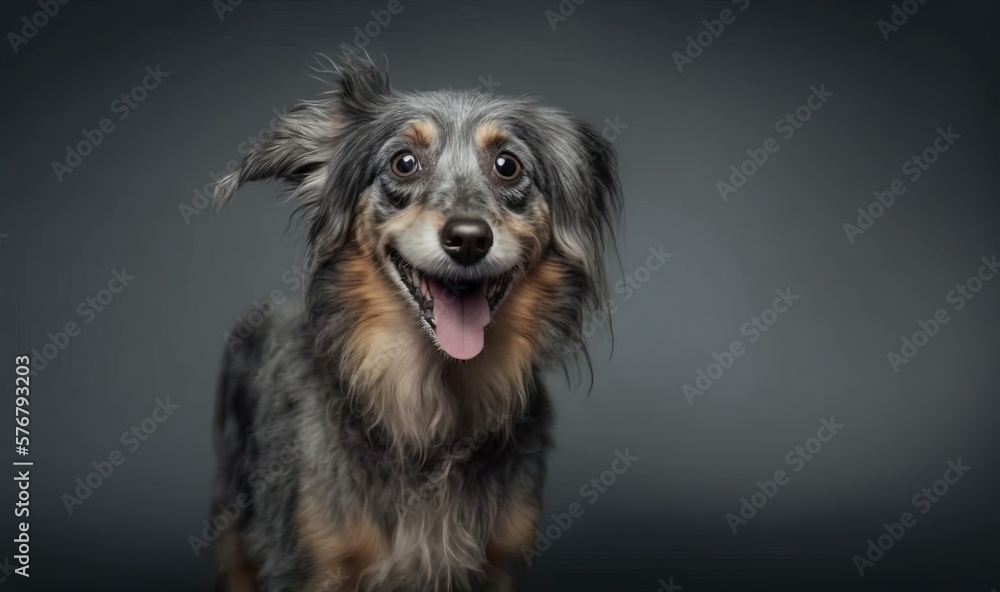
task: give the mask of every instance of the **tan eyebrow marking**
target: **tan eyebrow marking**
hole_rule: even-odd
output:
[[[435,142],[438,136],[437,129],[432,122],[425,120],[418,120],[410,124],[404,132],[404,135],[423,147],[428,148]]]
[[[477,148],[481,151],[485,151],[489,148],[496,146],[507,140],[508,135],[494,123],[486,123],[477,128],[475,138]]]

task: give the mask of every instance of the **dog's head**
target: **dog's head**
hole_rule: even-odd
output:
[[[569,351],[582,341],[581,327],[590,314],[606,307],[605,246],[621,209],[614,154],[606,140],[588,126],[532,100],[497,97],[476,92],[401,93],[390,88],[387,77],[371,63],[338,63],[339,89],[317,100],[298,105],[281,118],[271,136],[253,148],[239,170],[222,180],[215,191],[218,203],[225,202],[241,183],[277,177],[294,185],[291,198],[299,201],[309,230],[310,259],[317,274],[325,261],[345,262],[344,251],[367,263],[369,272],[394,287],[392,299],[426,335],[427,346],[443,351],[451,361],[473,359],[490,348],[488,334],[500,322],[527,339],[531,364]],[[355,313],[354,322],[371,313]]]

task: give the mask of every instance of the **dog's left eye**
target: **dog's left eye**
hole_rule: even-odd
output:
[[[401,177],[408,177],[417,171],[419,167],[416,157],[411,153],[401,153],[393,159],[391,167],[393,173]]]
[[[509,181],[517,179],[521,172],[521,165],[511,154],[504,153],[497,156],[494,165],[494,171],[502,179]]]

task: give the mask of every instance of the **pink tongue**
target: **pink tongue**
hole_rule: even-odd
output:
[[[471,359],[480,353],[484,346],[484,329],[490,320],[490,312],[486,297],[481,288],[456,295],[436,279],[428,278],[430,288],[434,301],[435,331],[438,343],[453,358],[463,360]]]

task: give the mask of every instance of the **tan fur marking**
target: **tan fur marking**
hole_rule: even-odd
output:
[[[537,336],[538,319],[545,318],[547,303],[551,301],[551,297],[559,292],[563,278],[563,267],[551,259],[542,259],[528,275],[522,284],[512,292],[498,313],[498,324],[514,338],[530,344]],[[528,347],[524,354],[531,355],[533,348]]]
[[[356,590],[364,570],[387,553],[388,545],[385,535],[364,511],[354,515],[350,524],[335,525],[322,504],[304,487],[298,513],[298,523],[301,539],[312,561],[312,572],[305,590],[335,590],[342,592]]]
[[[361,314],[360,322],[353,330],[353,336],[357,344],[368,349],[377,342],[384,332],[395,333],[399,326],[396,322],[401,320],[405,323],[405,318],[399,318],[405,315],[404,305],[393,293],[397,288],[388,281],[370,259],[359,253],[344,262],[342,268],[344,283],[343,288],[348,300],[356,305]]]
[[[438,136],[438,132],[433,123],[427,120],[420,120],[411,123],[403,133],[414,142],[422,147],[429,148],[434,144]]]
[[[242,546],[237,536],[231,532],[223,535],[218,544],[218,566],[221,578],[225,583],[225,591],[230,592],[253,592],[257,591],[256,580],[256,571],[243,552]]]
[[[532,261],[538,259],[549,245],[551,240],[549,210],[543,200],[536,203],[529,219],[508,212],[501,214],[500,219],[503,225],[507,230],[520,244],[524,250],[525,259]]]
[[[507,134],[494,123],[490,122],[482,125],[477,128],[475,135],[476,146],[481,151],[485,151],[502,143],[507,139]]]

